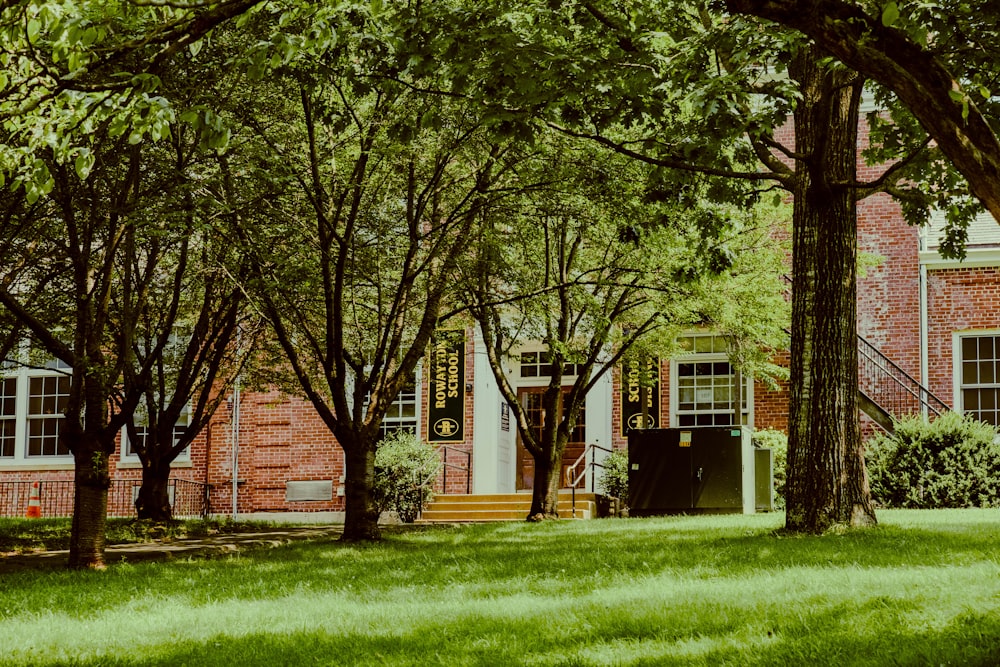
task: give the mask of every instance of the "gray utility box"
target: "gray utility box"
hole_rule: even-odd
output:
[[[756,511],[755,459],[750,429],[746,427],[694,427],[659,429],[633,429],[628,434],[629,478],[629,512],[631,516],[645,516],[680,513],[738,513],[751,514]]]
[[[756,507],[757,511],[769,512],[774,510],[774,485],[773,452],[768,448],[757,448],[753,449],[754,459],[755,491]]]

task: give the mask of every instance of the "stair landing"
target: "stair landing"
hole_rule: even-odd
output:
[[[531,492],[509,494],[469,494],[437,495],[424,509],[417,523],[488,522],[501,521],[526,521],[531,504]],[[559,494],[559,517],[565,519],[588,519],[596,517],[596,503],[595,494],[586,492],[576,492],[576,511],[574,517],[571,491],[561,490]]]

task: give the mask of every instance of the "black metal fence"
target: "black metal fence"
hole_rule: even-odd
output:
[[[168,492],[175,518],[205,517],[209,512],[209,496],[210,486],[203,483],[182,479],[171,479],[168,483]],[[46,518],[71,516],[73,511],[74,493],[74,484],[72,480],[39,480],[39,502],[41,516]],[[22,517],[26,515],[35,479],[34,480],[0,481],[0,517]],[[134,503],[141,482],[136,479],[112,480],[108,496],[108,517],[135,518],[136,512]]]

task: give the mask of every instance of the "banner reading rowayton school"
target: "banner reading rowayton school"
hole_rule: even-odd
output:
[[[438,330],[435,335],[432,347],[431,372],[428,417],[428,438],[430,442],[445,443],[459,443],[464,441],[465,373],[464,374],[465,343],[464,330]]]

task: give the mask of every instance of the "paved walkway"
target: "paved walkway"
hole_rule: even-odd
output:
[[[108,564],[124,561],[133,562],[148,560],[165,560],[195,556],[206,557],[236,553],[247,550],[282,546],[299,540],[334,540],[340,537],[343,527],[338,525],[326,526],[289,526],[258,532],[219,534],[197,538],[170,540],[136,544],[111,545],[106,548],[105,559]],[[67,566],[68,550],[59,550],[0,556],[0,575],[25,569],[41,569]]]

